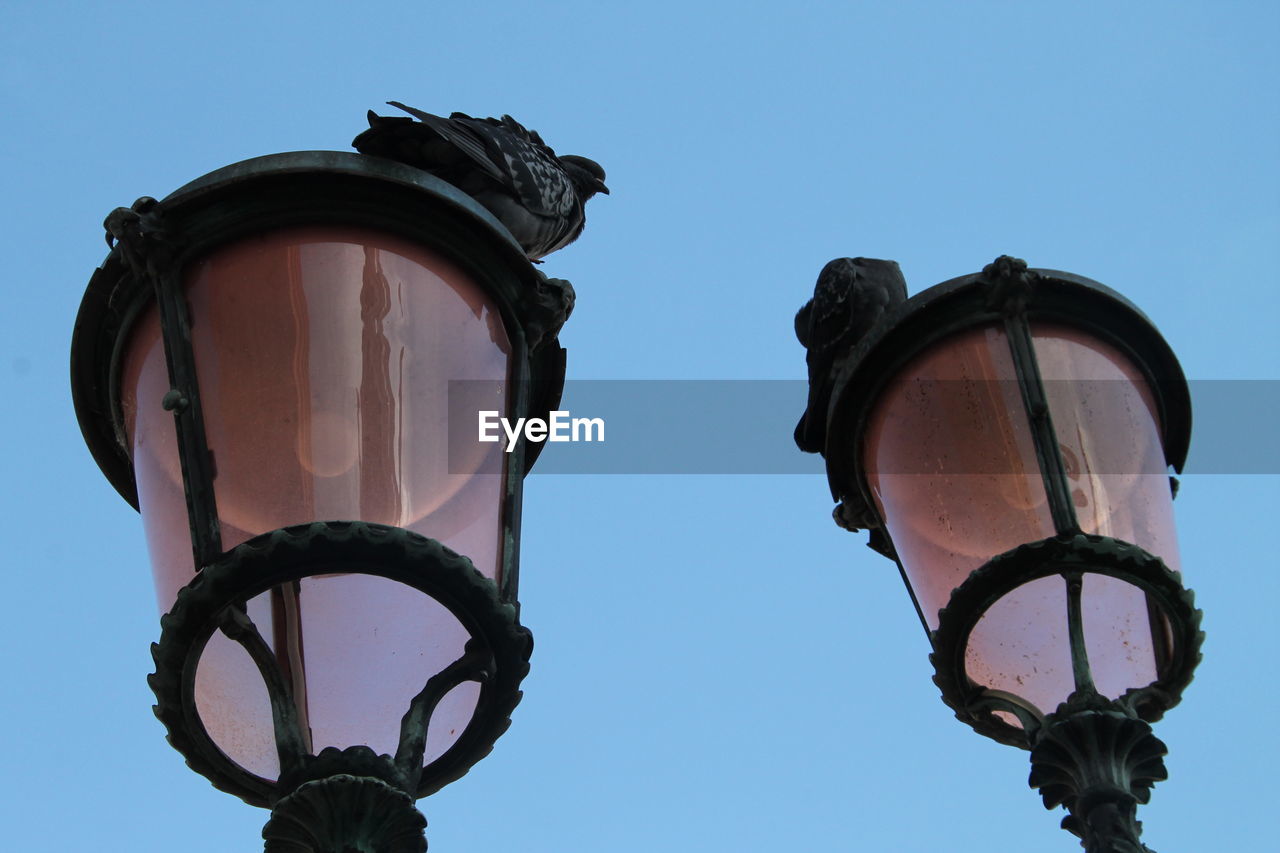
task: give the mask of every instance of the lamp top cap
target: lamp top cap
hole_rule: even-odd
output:
[[[228,242],[269,229],[314,224],[361,225],[431,244],[496,288],[499,301],[515,315],[527,316],[528,295],[544,291],[546,278],[537,271],[509,231],[488,210],[456,187],[419,169],[379,157],[339,151],[297,151],[255,157],[211,171],[167,195],[158,204],[147,198],[146,212],[162,209],[166,224],[176,222],[181,241],[179,264]],[[137,507],[137,495],[118,411],[117,369],[130,326],[154,297],[149,283],[136,280],[126,259],[124,243],[117,243],[90,279],[75,322],[71,351],[71,392],[84,438],[100,467],[123,497]],[[542,348],[552,373],[563,371],[563,350],[557,346]]]
[[[1002,256],[978,273],[957,277],[928,288],[890,309],[838,362],[833,372],[823,453],[834,498],[860,517],[869,497],[857,459],[866,424],[879,392],[910,360],[942,340],[967,329],[1003,322],[1017,316],[1028,322],[1054,323],[1074,327],[1123,351],[1146,378],[1156,395],[1166,461],[1175,471],[1182,471],[1190,443],[1191,405],[1187,382],[1175,355],[1150,319],[1132,302],[1113,289],[1084,276],[1051,269],[1031,268],[1017,258]]]

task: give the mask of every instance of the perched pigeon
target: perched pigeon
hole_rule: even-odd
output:
[[[477,119],[456,111],[447,119],[391,101],[387,102],[416,118],[368,114],[370,127],[351,143],[361,153],[392,159],[426,171],[458,187],[490,211],[510,231],[531,260],[536,260],[576,240],[585,225],[584,203],[596,193],[607,193],[604,170],[591,159],[571,155],[559,156],[537,135],[510,117]]]
[[[906,300],[906,284],[897,262],[863,258],[839,258],[829,262],[819,274],[813,296],[795,316],[795,330],[798,340],[808,349],[809,394],[807,408],[796,427],[794,436],[798,447],[807,452],[822,452],[825,446],[826,426],[835,362],[847,354],[887,311]]]

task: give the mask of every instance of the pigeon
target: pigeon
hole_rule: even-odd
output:
[[[597,193],[609,194],[603,169],[594,160],[572,155],[558,156],[537,134],[510,117],[477,119],[457,111],[445,119],[390,100],[388,103],[414,117],[367,115],[370,126],[351,143],[360,153],[388,158],[425,171],[447,181],[479,202],[503,224],[534,262],[576,240],[585,225],[584,203]]]
[[[836,361],[847,355],[887,312],[906,300],[906,284],[896,261],[862,258],[838,258],[827,263],[818,276],[813,296],[795,316],[795,334],[808,351],[809,396],[806,409],[795,429],[795,443],[805,452],[818,453],[825,449],[826,425]]]

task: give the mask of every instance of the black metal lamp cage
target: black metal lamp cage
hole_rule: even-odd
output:
[[[835,358],[826,410],[825,457],[838,523],[850,529],[871,528],[870,547],[897,563],[931,643],[936,683],[958,719],[999,742],[1031,749],[1031,785],[1040,790],[1046,807],[1066,806],[1071,813],[1062,823],[1091,851],[1142,850],[1135,810],[1164,773],[1165,748],[1148,725],[1177,703],[1201,656],[1200,612],[1167,559],[1177,559],[1169,505],[1188,449],[1191,417],[1188,387],[1171,349],[1146,317],[1119,294],[1087,278],[1034,268],[1006,255],[978,273],[936,285],[887,312],[868,333]],[[1148,430],[1145,460],[1130,430]],[[1114,534],[1108,512],[1130,540]]]
[[[386,360],[392,315],[422,282],[470,281],[462,318],[505,354],[501,373],[479,397],[520,418],[555,410],[564,381],[564,352],[555,336],[572,307],[572,289],[537,272],[501,225],[471,199],[421,171],[375,158],[332,152],[303,152],[259,158],[215,171],[158,202],[146,197],[106,219],[113,251],[90,281],[76,324],[72,350],[72,391],[85,439],[107,478],[148,523],[159,587],[172,587],[150,682],[172,745],[216,786],[273,812],[264,832],[268,851],[425,850],[424,820],[412,803],[462,775],[491,749],[519,699],[533,640],[518,618],[518,539],[522,481],[540,446],[520,443],[494,467],[492,554],[483,571],[446,544],[458,524],[432,537],[363,506],[377,506],[378,477],[361,475],[347,516],[313,514],[255,527],[227,510],[227,481],[242,477],[262,495],[281,490],[272,454],[237,459],[229,449],[225,412],[240,385],[258,389],[234,405],[270,413],[288,379],[253,346],[235,352],[209,343],[225,332],[269,342],[278,332],[256,319],[254,296],[285,281],[293,312],[309,285],[298,280],[306,245],[328,246],[309,262],[327,284],[314,291],[354,316],[365,360]],[[994,740],[1031,749],[1032,779],[1048,806],[1067,805],[1064,823],[1092,851],[1141,847],[1135,810],[1166,771],[1150,724],[1178,701],[1200,657],[1199,611],[1168,560],[1176,558],[1170,514],[1162,518],[1151,482],[1182,468],[1190,436],[1190,395],[1175,357],[1150,322],[1126,300],[1096,282],[1002,257],[982,272],[935,286],[892,311],[834,362],[823,407],[828,475],[843,525],[872,527],[871,546],[897,563],[932,643],[935,681],[958,718]],[[460,625],[466,640],[407,696],[392,747],[382,754],[355,737],[320,748],[308,707],[299,611],[304,583],[353,576],[382,579],[423,594]],[[264,695],[273,773],[245,763],[226,738],[243,733],[236,718],[211,728],[200,699],[201,660],[219,642],[255,674]],[[988,635],[1013,618],[1012,645],[1044,629],[1060,649],[1049,673],[1004,671]],[[368,410],[395,406],[401,392],[382,376],[372,394],[358,399],[358,424],[326,420],[303,443],[324,446],[326,429],[359,458],[376,421]],[[1108,440],[1149,421],[1161,472],[1147,459],[1124,471]],[[444,746],[428,746],[440,709],[465,684],[474,686],[474,704]],[[971,469],[967,448],[994,436],[1005,451],[1018,471]],[[292,380],[327,328],[343,325],[334,315],[313,316],[314,336],[295,346]],[[147,514],[180,520],[190,563],[155,542],[175,534]],[[999,505],[956,485],[972,476],[1013,489]],[[1046,367],[1077,367],[1091,359],[1113,372],[1101,378],[1046,376]],[[168,459],[173,501],[148,501],[139,485],[165,478]],[[317,484],[360,466],[346,458],[311,471]],[[402,263],[417,283],[392,289],[385,264]],[[966,347],[970,375],[951,376],[946,360]],[[255,251],[280,268],[258,282]],[[1097,504],[1122,519],[1115,531],[1089,508]],[[329,293],[345,275],[359,284],[345,296]],[[342,257],[348,244],[364,252],[362,269]],[[172,429],[156,430],[156,408],[172,413]],[[243,429],[281,429],[249,416]],[[394,441],[412,431],[399,412]],[[1121,476],[1124,488],[1104,488],[1107,474]],[[136,352],[153,336],[150,363]],[[1123,626],[1103,624],[1123,610]]]
[[[533,640],[518,618],[518,548],[522,480],[541,445],[520,443],[497,458],[488,517],[498,519],[492,564],[485,573],[438,540],[377,517],[296,517],[269,530],[236,531],[234,547],[226,547],[231,522],[220,487],[231,475],[253,479],[253,464],[226,472],[229,449],[210,439],[227,392],[254,380],[269,391],[244,405],[269,407],[298,377],[239,353],[215,352],[199,342],[224,331],[195,294],[196,279],[211,268],[230,282],[224,299],[245,323],[260,323],[252,303],[271,282],[245,280],[244,270],[219,254],[283,234],[281,275],[295,277],[309,238],[288,236],[308,227],[330,235],[311,266],[331,283],[312,286],[315,298],[350,305],[350,325],[376,348],[392,334],[388,299],[413,300],[415,281],[390,284],[384,261],[417,270],[399,257],[421,251],[434,270],[413,272],[426,282],[453,276],[477,291],[468,304],[450,309],[504,347],[506,369],[489,387],[507,412],[526,417],[555,409],[564,382],[564,353],[555,336],[572,306],[572,289],[537,272],[505,229],[472,199],[428,174],[390,161],[340,152],[301,152],[257,158],[214,171],[157,202],[149,197],[114,212],[106,223],[113,250],[91,279],[77,319],[72,348],[72,388],[82,432],[97,462],[118,493],[138,509],[141,474],[134,471],[142,418],[159,418],[130,387],[130,348],[151,315],[164,349],[160,406],[173,413],[171,434],[155,439],[181,463],[175,502],[185,501],[191,576],[164,617],[150,682],[171,744],[217,787],[274,812],[264,831],[268,851],[347,849],[425,850],[424,821],[412,803],[460,776],[489,752],[519,700]],[[382,578],[424,594],[461,624],[466,640],[459,654],[411,689],[392,749],[381,754],[358,739],[317,749],[298,675],[308,666],[300,639],[299,590],[321,578]],[[215,639],[255,672],[265,693],[277,773],[244,767],[227,742],[212,736],[197,696],[201,657]],[[446,695],[463,685],[473,684],[474,710],[439,755],[426,755],[429,726]],[[364,268],[355,268],[350,298],[339,284],[342,251],[366,238]],[[376,506],[374,477],[352,484],[353,507]],[[426,351],[402,357],[428,372],[433,329],[420,333]],[[360,432],[372,415],[362,410],[352,441],[357,449],[385,439]],[[264,471],[248,492],[262,496],[284,487]],[[269,341],[277,331],[256,326],[241,337]],[[356,401],[367,409],[384,402],[393,390]],[[325,346],[325,331],[315,329],[307,347]],[[290,280],[295,303],[309,285]],[[248,366],[256,379],[224,374]],[[389,358],[383,346],[364,361]],[[218,724],[235,734],[243,720]],[[254,613],[270,612],[270,631]],[[441,299],[458,300],[444,284]],[[412,427],[399,424],[397,442]]]

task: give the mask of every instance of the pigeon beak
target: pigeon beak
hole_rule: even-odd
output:
[[[594,187],[595,191],[602,194],[609,195],[610,192],[606,185],[601,181],[597,180]]]

